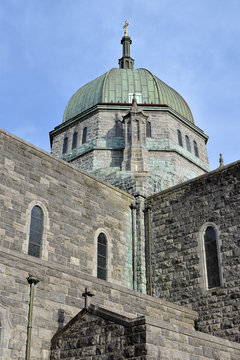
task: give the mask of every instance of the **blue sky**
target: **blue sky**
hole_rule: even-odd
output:
[[[240,159],[239,142],[240,124],[238,110],[240,103],[239,81],[240,77],[240,49],[239,45],[240,33],[240,0],[224,0],[124,0],[120,1],[98,0],[0,0],[0,31],[1,35],[0,58],[0,127],[48,151],[50,150],[48,133],[61,122],[65,107],[72,94],[80,87],[113,67],[118,67],[118,60],[121,56],[120,40],[123,35],[123,25],[126,18],[130,21],[129,34],[132,39],[131,54],[135,61],[135,68],[143,67],[148,69],[182,95],[190,106],[197,126],[203,129],[209,137],[208,150],[211,169],[218,167],[219,152],[222,152],[225,164]]]

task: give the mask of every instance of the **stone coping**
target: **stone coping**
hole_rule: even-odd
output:
[[[73,325],[77,321],[85,314],[87,313],[100,317],[104,319],[124,326],[125,327],[130,327],[140,325],[144,325],[145,323],[145,316],[140,316],[133,319],[122,315],[104,308],[94,305],[90,305],[89,307],[85,308],[84,308],[72,319],[60,330],[53,336],[52,340],[53,342]]]

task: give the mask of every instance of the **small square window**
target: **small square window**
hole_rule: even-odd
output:
[[[142,103],[142,94],[140,93],[135,93],[135,94],[136,99],[137,103]],[[133,95],[134,93],[129,93],[129,103],[132,103]]]

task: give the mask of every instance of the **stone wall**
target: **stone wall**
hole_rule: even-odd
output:
[[[146,359],[157,360],[159,359],[164,360],[211,360],[238,360],[240,357],[240,345],[230,341],[189,329],[186,329],[181,326],[175,326],[155,318],[145,317],[147,355]]]
[[[87,286],[92,288],[96,294],[92,299],[91,303],[130,317],[135,317],[140,314],[156,317],[175,325],[181,325],[192,330],[197,315],[194,311],[154,298],[97,278],[63,265],[29,256],[20,252],[0,247],[0,313],[3,317],[3,342],[7,347],[4,360],[24,360],[27,328],[27,320],[29,297],[29,286],[26,279],[29,273],[37,276],[40,280],[35,289],[31,360],[45,360],[49,359],[52,336],[74,317],[84,306],[84,301],[82,294]]]
[[[152,270],[153,294],[167,300],[192,307],[199,312],[199,328],[204,331],[236,341],[240,341],[239,331],[240,327],[240,278],[239,274],[240,264],[240,242],[239,238],[240,228],[239,218],[240,214],[240,162],[236,162],[178,186],[174,187],[147,199],[147,205],[151,205]],[[204,258],[203,231],[207,224],[212,224],[216,227],[218,235],[217,244],[219,251],[219,256],[221,279],[221,286],[211,289],[206,288],[206,267]]]
[[[8,134],[2,131],[0,135],[1,191],[0,245],[6,248],[26,253],[28,252],[28,242],[30,227],[31,208],[35,205],[40,205],[44,212],[44,223],[41,258],[96,276],[97,260],[97,237],[100,231],[105,232],[108,240],[109,259],[108,264],[108,279],[132,288],[132,245],[131,214],[130,205],[135,201],[131,196],[109,185],[99,181],[80,170]]]
[[[0,343],[3,347],[4,360],[14,359],[23,360],[25,356],[26,333],[29,296],[29,288],[26,279],[29,273],[38,277],[40,282],[36,287],[33,327],[32,350],[31,358],[35,360],[45,360],[49,358],[50,342],[52,335],[74,316],[83,306],[82,292],[86,286],[92,286],[97,294],[93,302],[122,312],[151,314],[174,323],[183,323],[192,328],[196,313],[152,298],[126,289],[133,286],[132,259],[132,222],[130,205],[135,201],[132,196],[96,179],[71,165],[48,154],[2,130],[0,136],[0,201],[1,205],[0,232],[0,319],[2,327]],[[42,207],[44,214],[43,246],[40,258],[27,255],[31,212],[32,207],[37,204]],[[108,280],[114,283],[96,279],[97,255],[96,237],[100,231],[106,232],[108,242]],[[144,246],[141,250],[141,262],[144,263]]]

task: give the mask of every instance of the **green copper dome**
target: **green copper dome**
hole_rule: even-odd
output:
[[[66,107],[63,118],[63,122],[68,120],[99,103],[130,103],[129,96],[134,93],[137,95],[138,103],[144,104],[161,105],[167,105],[192,123],[194,123],[193,117],[190,109],[184,99],[173,89],[167,85],[149,71],[145,69],[120,69],[114,68],[80,88],[71,98]]]

